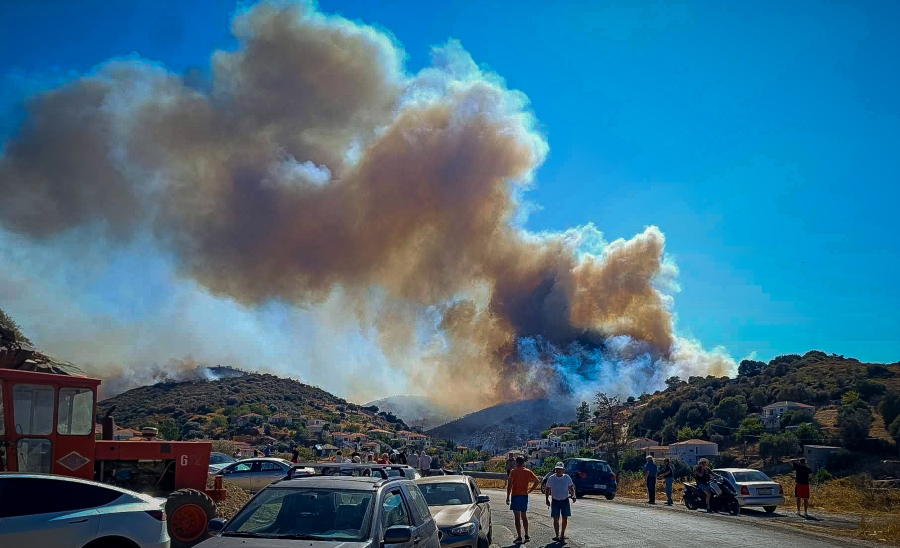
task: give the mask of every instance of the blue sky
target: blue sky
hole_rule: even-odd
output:
[[[870,361],[900,360],[900,290],[896,281],[900,260],[897,223],[900,115],[896,92],[900,78],[900,37],[892,27],[900,17],[900,4],[892,2],[839,5],[821,2],[790,2],[653,4],[642,2],[597,3],[591,8],[522,2],[319,2],[320,9],[387,29],[405,47],[411,73],[428,63],[429,48],[456,37],[474,58],[505,78],[508,86],[527,93],[551,150],[527,198],[540,206],[526,221],[529,230],[561,230],[593,221],[609,240],[631,236],[654,223],[667,235],[667,249],[680,268],[681,292],[674,298],[679,331],[709,346],[723,345],[738,359],[755,351],[760,359],[817,348]],[[234,2],[36,2],[6,5],[0,19],[0,135],[10,135],[20,117],[23,96],[82,72],[111,57],[137,54],[184,73],[207,70],[210,52],[234,45],[228,29]],[[126,261],[115,269],[140,269]]]

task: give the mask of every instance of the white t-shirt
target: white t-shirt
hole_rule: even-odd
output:
[[[552,498],[556,500],[563,500],[569,497],[568,487],[574,485],[571,477],[566,474],[558,477],[554,472],[548,479],[546,484],[550,491]]]
[[[430,469],[432,458],[430,455],[424,453],[419,457],[418,464],[420,470],[426,470]]]

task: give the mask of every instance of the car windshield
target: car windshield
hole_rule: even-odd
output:
[[[367,538],[371,501],[375,493],[366,491],[350,491],[344,490],[271,488],[263,491],[249,502],[228,524],[223,533],[224,536],[309,539],[314,540],[359,541]]]
[[[766,482],[773,481],[767,475],[759,471],[751,471],[733,472],[735,482],[741,483],[742,482]]]
[[[226,464],[236,462],[235,459],[224,454],[218,453],[211,453],[209,464]]]
[[[418,485],[423,494],[429,506],[460,505],[472,504],[471,494],[467,485],[460,483],[427,483]]]

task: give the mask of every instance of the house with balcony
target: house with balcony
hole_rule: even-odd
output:
[[[783,413],[790,411],[808,411],[815,414],[815,406],[789,401],[781,401],[763,407],[760,419],[766,429],[774,431],[780,429],[780,418]]]

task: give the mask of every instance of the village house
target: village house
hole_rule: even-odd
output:
[[[576,453],[580,448],[582,443],[581,440],[572,440],[560,442],[559,447],[561,451],[565,454],[569,454]]]
[[[565,426],[559,426],[551,429],[550,432],[553,436],[560,437],[572,431],[572,428]]]
[[[322,458],[331,458],[338,449],[339,448],[335,446],[330,444],[324,444],[320,445],[315,445],[314,448],[317,457]]]
[[[381,444],[376,441],[368,441],[361,444],[361,450],[374,453],[377,456],[379,456],[381,452]]]
[[[795,402],[783,401],[768,405],[762,408],[762,412],[760,419],[767,430],[776,430],[780,429],[780,418],[783,413],[790,411],[799,411],[803,410],[815,413],[815,406]]]
[[[249,414],[242,415],[236,418],[235,421],[236,426],[242,427],[260,422],[263,420],[263,416],[259,414],[255,413],[247,413]]]
[[[803,445],[803,454],[807,461],[809,467],[815,472],[826,465],[829,455],[839,450],[840,447],[815,445]]]
[[[471,461],[463,464],[463,469],[471,471],[484,471],[484,461]]]
[[[316,434],[321,433],[325,424],[325,421],[320,419],[309,419],[306,426],[310,433]]]
[[[643,451],[645,448],[660,445],[657,441],[647,438],[643,437],[634,438],[627,440],[626,445],[638,451]]]
[[[428,438],[426,435],[417,433],[410,433],[407,440],[409,444],[419,447],[429,447],[430,443]]]
[[[122,428],[116,427],[113,436],[113,441],[125,441],[130,440],[133,438],[141,438],[141,434],[139,431],[127,428]]]
[[[682,461],[689,466],[696,466],[700,458],[707,457],[713,457],[718,455],[718,446],[716,443],[698,439],[692,439],[670,444],[669,451],[665,456],[671,458],[676,458]]]
[[[653,459],[665,458],[667,454],[671,451],[669,446],[651,446],[644,449],[646,455],[655,458]]]
[[[379,436],[385,436],[389,437],[389,438],[393,436],[393,432],[388,430],[380,429],[372,429],[367,431],[367,434],[372,437]]]
[[[276,414],[268,417],[268,423],[272,424],[284,426],[285,425],[290,425],[293,423],[293,419],[290,415],[284,414]]]

